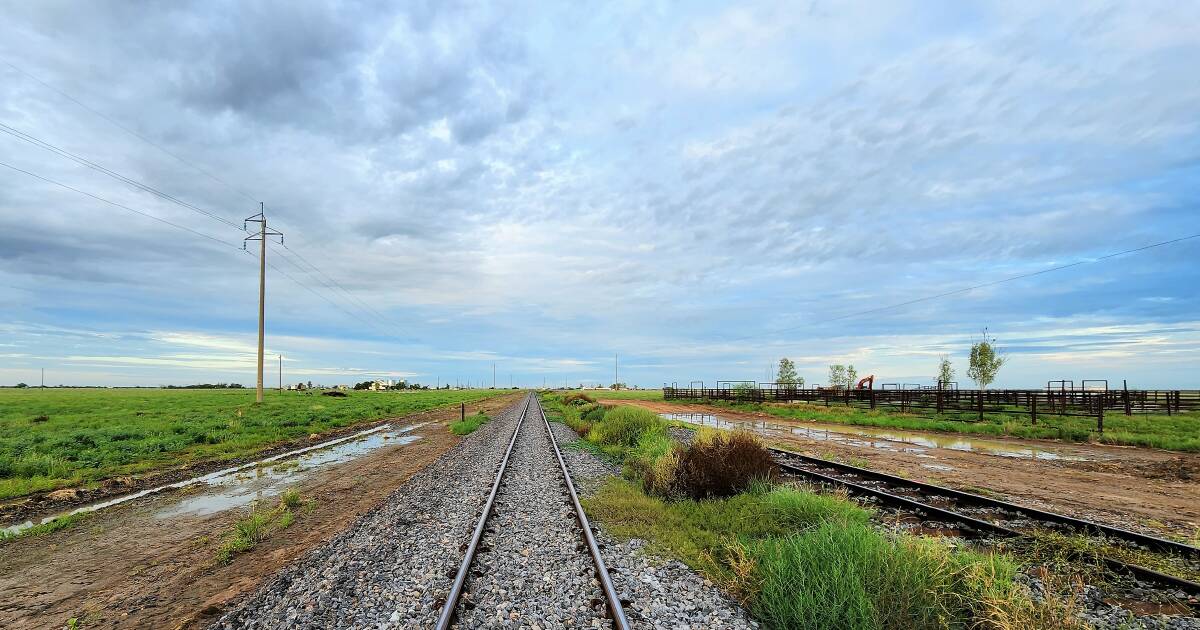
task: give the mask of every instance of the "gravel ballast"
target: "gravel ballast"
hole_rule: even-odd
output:
[[[544,423],[535,403],[521,428],[493,509],[456,615],[459,628],[540,627],[612,628],[605,612],[604,597],[564,485],[563,477]]]

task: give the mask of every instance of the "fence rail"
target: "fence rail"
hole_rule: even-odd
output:
[[[664,400],[692,399],[743,402],[803,402],[828,406],[839,405],[873,409],[884,409],[917,414],[970,414],[981,420],[985,414],[1027,417],[1036,425],[1039,416],[1070,416],[1096,418],[1098,431],[1103,432],[1103,419],[1106,414],[1138,415],[1147,414],[1173,415],[1180,413],[1200,411],[1200,390],[1168,390],[1008,389],[986,390],[956,389],[868,389],[768,387],[682,388],[670,386],[664,388]]]

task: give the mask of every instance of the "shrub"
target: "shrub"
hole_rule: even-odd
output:
[[[43,414],[39,414],[41,415],[34,416],[31,420],[32,423],[38,423],[45,422],[49,420],[49,416]]]
[[[605,413],[602,421],[592,425],[587,439],[600,444],[628,448],[635,447],[644,434],[659,435],[666,436],[666,423],[654,413],[640,407],[626,406],[619,406]]]
[[[573,392],[564,395],[562,398],[562,403],[564,406],[571,405],[579,405],[592,404],[596,403],[596,400],[587,394],[580,392]]]
[[[597,404],[586,410],[582,412],[582,418],[590,423],[595,423],[603,420],[607,411],[606,407]]]
[[[729,432],[699,431],[689,446],[678,450],[676,493],[696,499],[732,496],[746,489],[756,480],[772,479],[775,475],[776,469],[770,453],[756,436],[744,431]]]

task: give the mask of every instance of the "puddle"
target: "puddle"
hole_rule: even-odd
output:
[[[934,464],[921,464],[921,467],[933,470],[942,471],[951,471],[956,469],[951,466],[946,465]]]
[[[846,426],[832,430],[825,428],[794,426],[760,420],[751,421],[725,418],[711,414],[661,413],[663,418],[723,429],[744,428],[766,435],[778,435],[786,433],[813,440],[835,442],[851,446],[911,453],[919,457],[931,457],[924,452],[928,449],[944,449],[985,454],[1011,458],[1025,459],[1071,461],[1089,461],[1088,457],[1076,456],[1039,448],[1014,445],[992,440],[953,436],[926,434]]]
[[[416,435],[406,435],[427,423],[419,423],[399,428],[387,424],[332,440],[193,478],[88,505],[63,513],[43,518],[37,522],[43,524],[64,516],[87,512],[93,512],[151,495],[197,486],[209,486],[200,490],[201,494],[186,498],[156,514],[160,519],[188,514],[203,515],[249,504],[255,500],[277,495],[318,468],[346,462],[369,453],[384,446],[408,444],[421,438]],[[14,534],[37,524],[31,520],[0,529],[5,533]]]

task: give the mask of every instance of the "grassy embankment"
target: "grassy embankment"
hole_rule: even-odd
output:
[[[0,500],[40,491],[94,483],[106,478],[207,461],[219,461],[252,455],[276,443],[372,420],[408,414],[462,402],[474,402],[510,391],[498,390],[394,392],[350,392],[345,399],[301,392],[268,392],[263,405],[255,404],[253,390],[61,389],[0,389]]]
[[[753,436],[700,430],[689,448],[671,443],[664,422],[648,411],[633,407],[605,409],[569,395],[545,397],[548,414],[585,436],[589,447],[625,462],[624,478],[610,481],[584,502],[586,510],[616,536],[647,539],[653,551],[679,558],[743,601],[757,618],[770,628],[830,629],[1074,627],[1069,604],[1034,604],[1014,581],[1017,566],[1010,557],[954,548],[938,540],[888,533],[871,526],[869,512],[841,497],[816,494],[769,481],[769,467],[755,467],[768,461]]]

